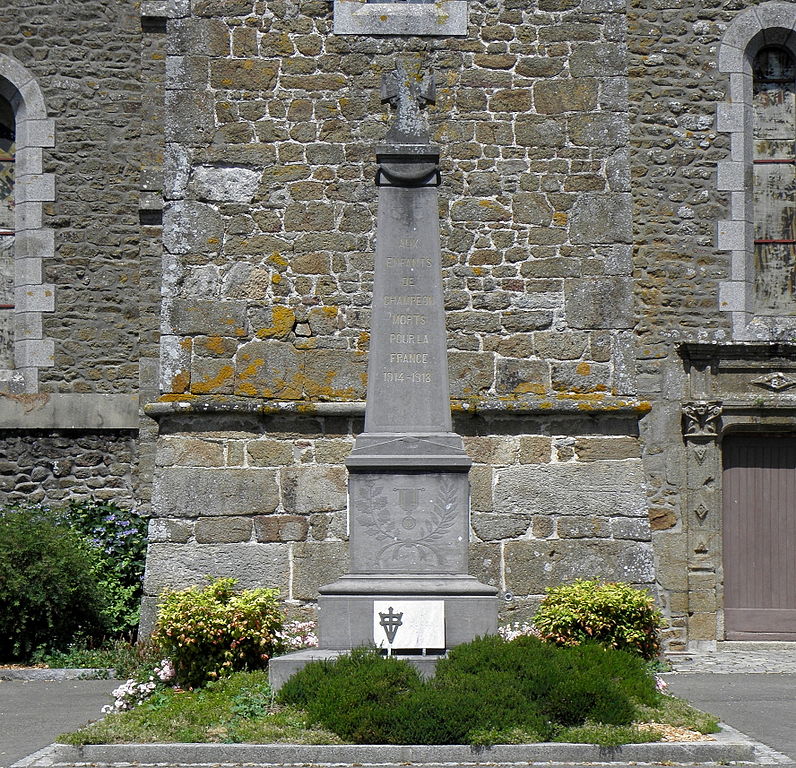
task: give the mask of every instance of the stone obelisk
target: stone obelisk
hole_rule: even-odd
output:
[[[497,608],[496,589],[480,583],[468,574],[469,502],[468,460],[461,437],[452,431],[438,215],[439,148],[431,144],[423,108],[434,101],[433,75],[422,76],[401,66],[382,80],[382,100],[395,108],[395,120],[377,154],[378,215],[365,425],[346,464],[349,471],[350,572],[336,582],[320,588],[319,648],[344,649],[374,644],[394,652],[437,653],[478,636],[496,632]]]

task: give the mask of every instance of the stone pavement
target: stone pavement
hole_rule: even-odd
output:
[[[76,729],[89,721],[99,719],[101,706],[112,701],[110,692],[120,684],[117,680],[65,680],[55,681],[33,680],[0,680],[0,768],[7,768],[15,762],[51,743],[63,732]]]
[[[682,672],[728,674],[796,674],[796,643],[752,642],[727,642],[718,644],[715,651],[688,652],[666,655],[673,672]]]

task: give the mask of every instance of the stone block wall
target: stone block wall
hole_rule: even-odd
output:
[[[167,182],[164,238],[168,293],[164,309],[162,390],[177,396],[219,395],[287,400],[360,399],[364,396],[375,208],[373,182],[375,145],[383,139],[389,116],[378,95],[380,77],[402,56],[435,69],[438,105],[429,112],[435,139],[442,145],[442,239],[453,397],[632,392],[632,287],[630,277],[631,203],[629,192],[625,25],[621,7],[573,3],[471,2],[467,38],[341,36],[332,34],[332,7],[326,2],[205,2],[178,7],[169,25],[166,95]]]
[[[721,537],[714,538],[708,558],[696,548],[694,527],[702,524],[689,507],[687,446],[684,434],[683,403],[692,396],[679,345],[691,342],[721,345],[733,341],[729,312],[722,311],[720,282],[729,280],[732,268],[729,252],[720,250],[716,224],[728,216],[731,198],[719,182],[717,169],[731,157],[729,136],[717,130],[717,107],[729,97],[730,80],[718,67],[719,43],[729,24],[745,9],[757,4],[746,0],[728,4],[702,0],[683,6],[646,2],[628,5],[628,68],[631,111],[630,130],[633,223],[634,298],[637,314],[637,393],[652,404],[652,411],[641,423],[659,598],[670,619],[670,646],[676,650],[686,643],[721,640],[719,613],[721,609]],[[720,489],[720,458],[705,482]],[[710,525],[719,525],[720,509],[716,509]]]
[[[128,506],[133,503],[137,432],[117,430],[111,432],[59,430],[51,431],[1,430],[0,438],[4,453],[0,462],[0,493],[4,503],[41,503],[56,506],[72,499],[93,498]]]
[[[159,515],[150,521],[143,628],[151,627],[157,595],[165,589],[203,583],[207,577],[233,576],[244,587],[278,587],[290,614],[312,617],[318,588],[348,572],[347,475],[343,463],[362,427],[361,417],[346,416],[342,407],[329,403],[316,415],[244,413],[205,406],[188,413],[161,411],[154,507]],[[470,572],[482,581],[500,588],[503,618],[507,621],[529,619],[547,587],[579,577],[619,579],[649,588],[655,579],[636,414],[630,410],[592,420],[576,415],[458,416],[455,427],[464,437],[466,449],[472,461]]]
[[[137,292],[138,254],[138,190],[142,149],[140,141],[141,100],[140,67],[141,23],[134,5],[117,6],[104,0],[84,2],[26,4],[24,10],[7,6],[0,32],[0,49],[26,67],[40,86],[49,117],[55,118],[55,145],[44,153],[44,172],[55,174],[55,201],[44,205],[42,226],[56,230],[54,255],[44,261],[44,282],[55,286],[55,311],[43,313],[44,336],[55,340],[54,364],[39,370],[40,392],[125,392],[137,388],[138,327],[139,299]],[[133,290],[119,291],[121,285]]]
[[[308,611],[320,586],[346,572],[346,457],[360,426],[366,380],[375,219],[375,147],[383,138],[391,115],[379,102],[379,78],[401,58],[435,69],[438,101],[428,116],[442,150],[441,229],[451,388],[458,424],[472,458],[472,573],[505,593],[505,616],[527,617],[547,586],[579,576],[621,578],[651,588],[654,577],[637,422],[648,407],[636,399],[625,4],[565,0],[470,2],[467,37],[400,37],[333,34],[333,4],[204,0],[174,5],[168,25],[161,403],[148,409],[159,425],[144,625],[151,624],[157,592],[198,581],[208,574],[237,576],[243,585],[277,585],[294,610]]]
[[[47,194],[29,198],[43,201],[38,221],[25,220],[24,237],[17,236],[17,275],[33,256],[40,258],[40,287],[17,288],[17,308],[36,309],[38,330],[31,324],[32,312],[16,316],[17,351],[27,349],[28,339],[43,337],[40,347],[50,350],[46,356],[17,358],[17,364],[38,366],[38,379],[27,380],[21,400],[11,371],[0,388],[0,424],[4,429],[2,451],[19,474],[0,491],[0,502],[18,500],[20,489],[29,487],[33,471],[33,496],[58,501],[70,496],[90,493],[141,508],[149,502],[154,425],[129,414],[104,425],[96,414],[108,411],[101,402],[104,396],[141,393],[143,401],[157,397],[160,310],[161,210],[162,120],[165,24],[142,24],[139,5],[96,0],[56,3],[7,3],[0,12],[0,52],[26,71],[40,90],[43,114],[54,127],[42,153],[42,179],[53,183]],[[51,466],[64,466],[64,455],[74,459],[81,447],[103,454],[92,475],[83,469],[75,478],[50,474]],[[16,414],[20,402],[37,410],[44,396],[50,397],[50,421],[40,415],[28,424]],[[132,430],[124,440],[116,430],[120,426]],[[28,168],[30,158],[19,156],[20,168]],[[156,192],[157,201],[145,199],[146,192]]]

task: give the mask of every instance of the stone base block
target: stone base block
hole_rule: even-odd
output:
[[[450,648],[486,634],[494,634],[497,630],[497,613],[498,605],[496,588],[482,584],[470,575],[411,576],[385,575],[356,575],[348,574],[335,583],[321,587],[319,602],[319,639],[321,648],[337,650],[377,644],[374,634],[374,601],[427,601],[444,603],[445,648]]]
[[[317,649],[299,651],[272,659],[269,663],[269,676],[272,689],[277,692],[286,681],[307,664],[314,661],[335,659],[348,651],[342,650]],[[441,656],[435,656],[401,655],[400,657],[415,666],[424,678],[433,677],[437,661]]]

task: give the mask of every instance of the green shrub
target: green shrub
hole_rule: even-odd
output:
[[[392,657],[382,657],[377,651],[359,648],[334,660],[312,662],[287,681],[278,694],[279,701],[306,710],[311,722],[328,728],[343,738],[358,743],[396,743],[392,738],[397,724],[393,713],[402,698],[422,685],[418,672],[406,662]]]
[[[123,509],[112,503],[89,499],[78,501],[70,501],[66,507],[56,510],[55,514],[90,543],[96,549],[101,561],[97,576],[106,601],[106,611],[110,632],[114,635],[135,635],[139,620],[146,552],[146,535],[147,521],[131,510]]]
[[[98,554],[76,533],[64,525],[58,525],[41,509],[2,509],[0,513],[0,659],[28,661],[37,648],[64,649],[77,637],[96,639],[108,630],[107,603],[95,575],[102,567]]]
[[[547,594],[534,618],[534,624],[545,640],[563,646],[573,646],[588,641],[599,643],[608,647],[635,653],[648,660],[656,658],[660,650],[659,630],[663,623],[662,617],[649,594],[623,583],[604,583],[597,581],[576,581],[571,584],[548,589]]]
[[[204,588],[194,587],[179,591],[169,591],[163,595],[152,640],[160,652],[172,660],[176,671],[176,681],[181,685],[194,687],[236,671],[265,668],[269,659],[279,647],[278,634],[282,627],[283,619],[277,601],[278,591],[264,588],[235,592],[235,579],[228,578],[216,580]]]
[[[466,681],[472,691],[490,702],[487,708],[498,713],[495,723],[511,727],[525,727],[542,733],[545,721],[555,727],[581,724],[588,720],[613,724],[631,723],[635,710],[634,701],[652,703],[656,700],[655,682],[642,660],[627,653],[607,650],[600,646],[588,644],[570,648],[559,648],[531,636],[520,636],[509,643],[497,636],[490,636],[456,647],[437,666],[435,685],[447,685],[451,681]],[[533,712],[543,715],[545,720],[540,723]]]
[[[288,681],[279,693],[279,701],[307,710],[311,719],[345,739],[361,743],[482,744],[526,734],[530,739],[551,739],[559,729],[591,722],[619,725],[632,723],[639,703],[654,704],[658,699],[653,678],[640,657],[595,645],[561,648],[526,635],[509,642],[498,636],[488,636],[454,648],[437,665],[436,677],[423,683],[408,662],[380,656],[377,651],[360,649],[335,661],[311,663]]]

